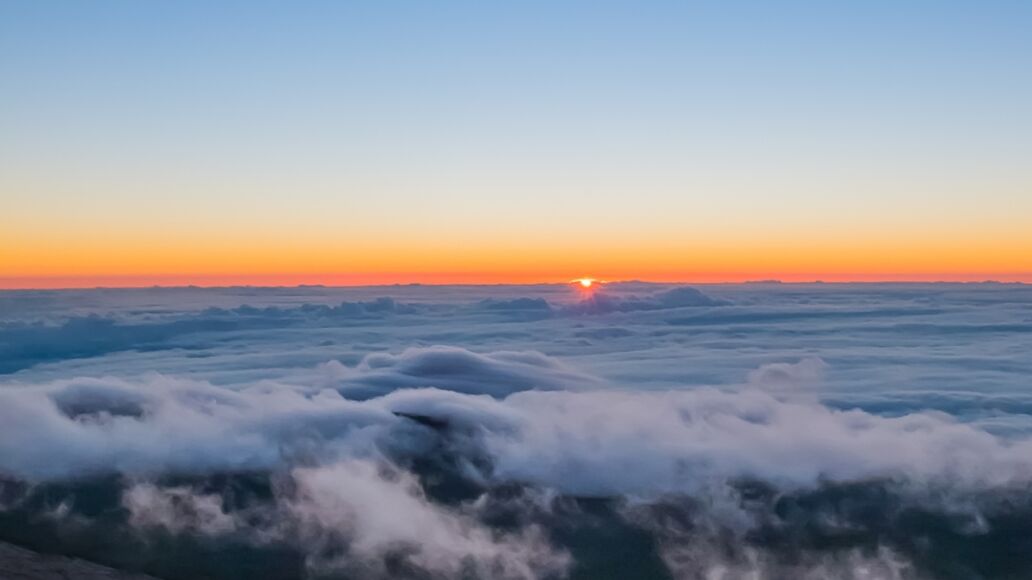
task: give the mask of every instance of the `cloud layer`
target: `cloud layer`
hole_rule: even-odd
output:
[[[159,290],[101,308],[103,296],[51,296],[48,308],[15,312],[0,330],[8,374],[0,391],[0,538],[57,542],[70,551],[173,579],[213,573],[226,578],[245,567],[211,563],[233,552],[263,563],[271,577],[430,577],[527,578],[596,577],[605,569],[641,577],[712,578],[1017,578],[1032,571],[1032,560],[1010,556],[1029,526],[1011,518],[1032,516],[1032,436],[1027,419],[1032,402],[1020,387],[1031,363],[1022,357],[1032,326],[1032,293],[1021,287],[783,287],[659,288],[618,284],[586,298],[551,288],[395,289],[401,295],[387,300],[366,289],[344,299],[329,290],[301,289],[298,296],[249,288],[231,301],[222,290],[163,301]],[[186,571],[154,550],[182,551],[197,566]],[[101,549],[87,541],[95,533],[117,538],[121,548]],[[83,311],[86,297],[101,311]]]

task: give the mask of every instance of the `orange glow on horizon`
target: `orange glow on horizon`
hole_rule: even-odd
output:
[[[276,286],[285,287],[309,285],[338,286],[382,286],[415,284],[440,285],[568,284],[569,278],[549,273],[442,272],[436,273],[384,273],[241,274],[211,275],[129,275],[0,277],[0,289],[58,289],[87,288],[177,287]],[[685,273],[631,274],[611,277],[616,281],[637,281],[662,283],[711,284],[769,281],[788,283],[825,282],[829,283],[928,282],[973,283],[991,281],[1005,283],[1032,283],[1032,273],[996,273],[986,272],[964,273],[889,273],[807,272],[776,274],[760,272],[683,272]],[[580,291],[592,292],[599,287],[598,281],[586,286],[578,280],[574,283]]]
[[[497,236],[476,245],[463,238],[390,239],[268,236],[215,237],[205,234],[166,237],[156,235],[124,236],[116,233],[79,238],[70,233],[8,230],[0,230],[0,288],[62,288],[164,286],[300,285],[491,284],[571,283],[571,273],[592,272],[591,276],[572,279],[574,283],[629,280],[695,283],[730,283],[772,279],[788,282],[954,281],[959,282],[995,281],[1032,283],[1032,238],[1029,234],[988,236],[974,240],[900,235],[893,239],[830,237],[818,244],[809,239],[781,237],[728,241],[670,237],[618,236],[563,238],[529,245],[525,238]]]

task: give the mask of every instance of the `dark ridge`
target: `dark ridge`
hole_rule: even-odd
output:
[[[6,580],[155,580],[153,576],[123,572],[80,559],[39,553],[0,541],[0,578]]]
[[[448,429],[449,423],[445,420],[424,415],[402,412],[394,410],[393,415],[410,420],[422,425],[438,431],[444,431]]]

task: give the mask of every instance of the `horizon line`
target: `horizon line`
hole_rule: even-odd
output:
[[[64,276],[0,277],[0,291],[51,291],[72,290],[161,289],[290,288],[361,288],[415,286],[448,287],[463,286],[560,286],[576,282],[580,277],[559,280],[553,277],[536,280],[471,280],[435,281],[433,275],[424,280],[373,281],[286,281],[276,282],[275,278],[296,278],[292,276],[215,275],[211,276]],[[773,284],[796,285],[829,284],[843,285],[854,284],[991,284],[1024,285],[1032,284],[1032,273],[1004,273],[981,276],[949,274],[895,275],[890,274],[868,275],[833,274],[821,276],[747,277],[660,278],[638,277],[602,279],[604,285],[639,283],[661,285],[750,285]],[[95,284],[75,284],[73,280],[97,279]]]

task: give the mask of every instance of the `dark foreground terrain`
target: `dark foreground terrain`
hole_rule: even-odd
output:
[[[7,580],[145,580],[153,578],[148,576],[123,572],[78,559],[42,554],[9,544],[0,542],[0,579]]]

